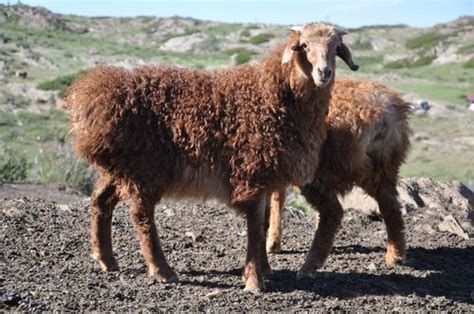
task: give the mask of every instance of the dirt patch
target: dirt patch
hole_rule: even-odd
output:
[[[404,266],[388,268],[384,265],[385,232],[383,224],[374,215],[368,216],[361,211],[347,210],[332,253],[315,280],[296,282],[296,272],[302,263],[314,232],[315,217],[292,215],[290,211],[285,212],[283,254],[271,256],[269,260],[275,273],[266,281],[267,291],[260,296],[243,292],[240,271],[245,253],[246,234],[244,220],[223,206],[167,203],[157,206],[156,219],[164,248],[169,261],[179,274],[181,282],[177,284],[161,284],[154,278],[148,277],[128,216],[126,203],[116,208],[113,225],[114,248],[120,267],[120,272],[103,273],[89,256],[90,250],[88,231],[88,199],[46,187],[24,185],[13,188],[4,184],[0,189],[1,244],[0,259],[0,309],[16,310],[121,311],[152,310],[194,311],[301,310],[343,310],[410,311],[417,310],[472,311],[474,300],[474,252],[472,236],[467,240],[453,233],[440,231],[438,227],[448,212],[459,220],[468,218],[457,214],[456,204],[448,204],[443,208],[420,207],[407,213],[408,260]]]

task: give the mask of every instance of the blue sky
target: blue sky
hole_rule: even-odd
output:
[[[176,15],[201,19],[228,22],[251,22],[281,24],[300,24],[306,22],[324,20],[347,27],[358,27],[363,25],[384,24],[397,24],[401,23],[421,27],[431,26],[435,24],[452,20],[462,15],[474,15],[474,0],[328,0],[221,0],[126,0],[24,0],[20,2],[25,4],[42,6],[59,13],[93,16],[127,16],[148,15],[164,17]],[[0,3],[6,4],[8,0],[0,0]],[[10,0],[11,4],[18,0]]]

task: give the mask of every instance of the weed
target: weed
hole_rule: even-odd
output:
[[[26,179],[28,170],[30,166],[25,156],[20,151],[13,149],[4,142],[0,142],[0,180],[7,181],[20,181]]]
[[[273,34],[267,33],[261,33],[263,34],[259,34],[250,38],[249,41],[252,44],[257,45],[270,41],[274,36]]]

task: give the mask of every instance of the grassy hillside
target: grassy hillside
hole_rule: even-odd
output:
[[[60,108],[65,90],[78,74],[97,64],[109,64],[130,68],[149,63],[167,63],[196,68],[220,68],[257,60],[278,42],[286,38],[286,26],[247,24],[228,24],[176,17],[164,18],[143,17],[129,18],[93,18],[58,15],[47,10],[20,5],[8,7],[0,5],[0,180],[29,180],[65,183],[88,191],[93,181],[93,173],[71,154],[67,126],[67,116]],[[373,26],[350,30],[345,40],[353,50],[355,59],[362,67],[357,73],[350,72],[342,63],[338,69],[338,76],[368,78],[380,81],[405,93],[409,100],[427,99],[433,106],[432,112],[413,116],[411,120],[414,131],[413,148],[408,161],[402,170],[402,175],[420,175],[446,179],[457,179],[467,183],[474,178],[474,114],[466,109],[465,96],[474,90],[474,17],[464,17],[450,23],[425,29],[403,26]],[[26,78],[19,77],[17,71],[26,71]]]

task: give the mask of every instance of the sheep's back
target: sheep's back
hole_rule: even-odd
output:
[[[336,80],[332,93],[332,97],[326,122],[328,123],[328,135],[322,149],[322,159],[319,173],[342,193],[351,188],[354,181],[362,180],[366,176],[373,176],[375,172],[390,173],[397,173],[400,165],[405,158],[409,147],[409,131],[408,120],[409,104],[403,100],[397,92],[377,83],[364,80]]]

